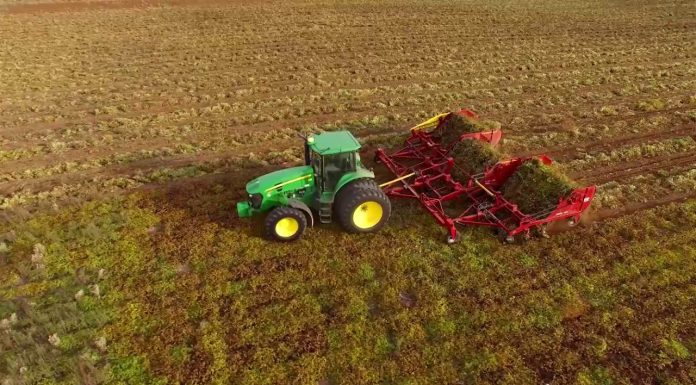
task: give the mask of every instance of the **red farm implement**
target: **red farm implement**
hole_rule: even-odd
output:
[[[503,240],[511,242],[519,238],[529,238],[535,229],[542,235],[546,234],[546,224],[564,219],[571,226],[579,222],[580,216],[590,205],[596,190],[595,186],[577,188],[559,199],[557,205],[535,212],[522,212],[516,203],[505,198],[501,189],[520,166],[535,159],[547,165],[553,161],[546,156],[508,159],[485,167],[483,172],[471,175],[465,180],[456,180],[451,173],[457,167],[451,153],[454,145],[459,141],[474,140],[486,142],[494,146],[500,141],[503,132],[496,130],[461,134],[453,143],[444,143],[441,134],[446,122],[455,114],[471,119],[478,119],[473,112],[465,109],[455,113],[441,114],[412,128],[410,134],[401,148],[390,154],[381,149],[376,150],[375,158],[394,174],[395,179],[380,186],[389,197],[417,199],[438,224],[447,229],[447,243],[454,243],[458,238],[457,225],[475,225],[495,228]]]

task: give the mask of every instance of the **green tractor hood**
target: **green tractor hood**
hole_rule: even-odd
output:
[[[313,175],[313,170],[311,166],[302,165],[304,166],[299,166],[275,171],[258,177],[246,184],[246,190],[249,194],[260,193],[266,196],[266,190],[272,189],[275,186],[288,183],[298,178],[302,178]]]
[[[314,188],[314,181],[313,168],[304,164],[303,166],[293,167],[276,171],[260,176],[246,184],[246,190],[249,195],[249,201],[241,202],[237,203],[237,210],[240,217],[246,217],[251,216],[256,212],[264,212],[278,205],[286,202],[289,195],[293,197],[295,191]]]

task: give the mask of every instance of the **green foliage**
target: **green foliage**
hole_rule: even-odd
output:
[[[107,380],[107,383],[117,385],[164,385],[168,383],[165,379],[152,377],[148,372],[145,359],[135,356],[114,359],[110,366],[110,373]]]
[[[484,130],[484,127],[478,124],[478,122],[455,113],[450,114],[444,124],[435,132],[440,135],[442,143],[447,145],[458,142],[461,135],[468,133],[480,132]]]
[[[202,345],[204,350],[212,357],[212,364],[207,371],[210,378],[210,382],[217,385],[221,385],[228,384],[230,380],[230,370],[227,363],[228,351],[228,347],[225,341],[226,339],[222,331],[222,326],[219,321],[215,320],[211,322],[206,322],[203,327]]]
[[[538,361],[566,382],[595,383],[630,381],[629,368],[646,377],[666,368],[689,368],[690,346],[675,337],[690,318],[691,298],[683,287],[695,274],[692,266],[695,216],[693,202],[661,208],[522,245],[502,246],[481,228],[462,231],[462,242],[449,247],[439,240],[439,228],[414,208],[398,207],[389,226],[377,234],[353,236],[329,227],[316,227],[301,240],[292,244],[269,243],[259,238],[253,222],[235,220],[233,226],[212,220],[228,209],[226,192],[212,185],[179,203],[156,193],[63,211],[11,226],[19,236],[7,243],[14,272],[32,278],[22,286],[4,288],[7,297],[30,296],[47,315],[33,314],[32,322],[47,336],[56,333],[60,340],[56,347],[45,341],[42,349],[60,353],[59,360],[10,353],[16,363],[7,362],[1,366],[17,373],[22,365],[51,368],[31,375],[68,382],[75,378],[81,357],[93,357],[90,372],[112,383],[211,383],[282,384],[302,380],[342,384],[469,381],[479,383],[504,383],[518,377],[528,382],[542,381]],[[7,317],[18,312],[20,302],[4,305],[3,314],[15,341],[32,341],[20,327],[26,321],[21,313],[14,325]],[[41,253],[45,269],[27,269],[29,254]],[[107,351],[101,351],[96,341],[105,335]],[[614,354],[627,355],[631,360],[613,360]],[[638,370],[632,361],[643,363]]]
[[[375,279],[375,272],[371,265],[367,264],[368,263],[364,263],[360,265],[360,269],[359,274],[362,279],[367,282],[372,281]]]
[[[578,374],[576,383],[579,385],[613,385],[614,381],[607,370],[601,367],[596,367],[590,370],[586,369],[581,370]]]
[[[662,100],[658,99],[651,99],[646,101],[642,101],[637,104],[636,108],[641,111],[651,111],[660,110],[664,108],[665,104]]]
[[[52,215],[36,216],[27,221],[6,225],[0,233],[11,231],[16,233],[8,248],[8,264],[3,266],[3,274],[12,273],[22,277],[23,284],[2,288],[3,298],[8,298],[16,315],[17,330],[11,329],[12,339],[1,342],[6,352],[5,359],[15,371],[25,367],[24,379],[29,383],[47,380],[74,384],[79,377],[101,378],[105,363],[94,350],[97,338],[101,336],[100,330],[113,320],[112,305],[117,296],[110,296],[105,288],[109,286],[100,280],[100,269],[113,270],[110,258],[117,261],[125,250],[119,247],[122,234],[118,231],[127,223],[136,226],[138,220],[123,208],[123,200],[108,203],[88,204],[78,209],[67,209]]]
[[[572,192],[576,185],[565,176],[550,166],[545,165],[535,158],[534,160],[526,162],[519,166],[503,185],[501,192],[506,199],[517,204],[521,211],[527,213],[536,213],[543,210],[557,206],[560,198],[568,196]]]
[[[671,338],[667,339],[662,339],[661,343],[663,351],[663,355],[671,359],[678,360],[683,360],[687,359],[691,357],[691,353],[687,347],[682,344],[678,339]]]
[[[94,297],[86,296],[77,300],[77,306],[81,311],[86,312],[93,311],[99,309],[100,305],[99,303],[99,299],[98,299]]]
[[[446,31],[428,24],[416,40],[389,24],[436,10],[440,2],[395,6],[389,2],[364,2],[356,7],[322,8],[277,2],[260,29],[243,23],[258,16],[259,7],[192,9],[181,7],[80,13],[79,23],[71,12],[3,17],[2,39],[12,60],[3,60],[2,143],[0,180],[6,193],[0,199],[0,382],[14,384],[151,384],[378,384],[687,383],[694,375],[694,278],[696,207],[691,201],[648,210],[521,245],[500,246],[486,229],[463,229],[459,245],[443,245],[441,229],[416,206],[397,202],[390,225],[377,234],[348,236],[335,226],[316,226],[297,244],[270,244],[260,237],[258,222],[237,220],[229,211],[249,178],[299,160],[297,132],[350,129],[368,146],[402,143],[406,126],[463,103],[506,122],[505,145],[510,154],[551,149],[568,168],[580,172],[653,157],[663,163],[666,155],[688,155],[694,148],[689,138],[663,139],[695,121],[692,67],[685,59],[693,49],[688,28],[664,28],[664,6],[589,7],[586,2],[545,2],[541,4],[449,3],[442,19],[455,32],[465,23],[480,49],[467,50],[453,44]],[[696,172],[685,162],[602,185],[595,202],[611,208],[695,190]],[[604,43],[577,51],[547,37],[556,25],[572,28],[580,19],[589,32],[599,20]],[[137,55],[152,49],[150,36],[155,30],[165,36],[161,64]],[[476,167],[499,159],[485,149],[468,149],[464,157]],[[326,47],[326,32],[309,17],[333,25],[339,51]],[[616,42],[640,48],[646,34],[667,41],[649,49],[616,49]],[[120,46],[103,33],[126,26],[128,44]],[[372,26],[386,26],[391,36],[366,40]],[[692,14],[683,11],[667,18],[679,27]],[[126,199],[102,200],[146,186],[145,191]],[[627,138],[633,143],[617,149],[600,149],[596,143],[613,145]],[[351,23],[352,9],[364,16],[366,23]],[[172,22],[197,25],[196,35]],[[85,61],[85,45],[100,55]],[[499,128],[481,121],[475,130]],[[636,144],[639,138],[654,137],[654,142]],[[644,16],[636,33],[635,15]],[[68,7],[94,7],[89,1]],[[303,47],[303,55],[286,47]]]
[[[191,358],[191,354],[194,349],[186,345],[178,345],[171,348],[170,353],[171,357],[176,364],[182,365],[186,364]]]
[[[520,262],[523,266],[527,268],[531,268],[536,266],[539,264],[538,263],[537,259],[533,256],[526,254],[522,254],[520,257]]]
[[[502,155],[494,149],[489,144],[476,140],[465,140],[456,144],[449,155],[454,159],[455,167],[452,171],[452,176],[457,180],[463,183],[467,181],[471,175],[480,173],[491,167],[502,159]]]

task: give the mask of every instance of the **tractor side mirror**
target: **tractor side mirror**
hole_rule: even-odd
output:
[[[309,165],[311,164],[311,160],[310,151],[308,140],[308,136],[305,135],[301,133],[298,133],[298,136],[303,139],[304,149],[304,155],[305,165]]]
[[[310,165],[311,163],[311,161],[310,148],[308,143],[305,139],[304,144],[304,153],[305,165]]]

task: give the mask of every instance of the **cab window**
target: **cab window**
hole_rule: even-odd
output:
[[[342,154],[327,155],[323,157],[323,164],[324,170],[323,174],[324,184],[323,189],[326,191],[333,191],[342,176],[349,172],[355,171],[355,162],[354,153],[340,153]]]

